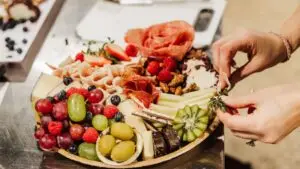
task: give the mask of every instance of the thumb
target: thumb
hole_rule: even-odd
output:
[[[256,103],[256,98],[254,94],[248,94],[250,95],[236,97],[228,96],[223,96],[222,99],[225,103],[228,106],[235,109],[242,108],[244,108],[255,105]]]

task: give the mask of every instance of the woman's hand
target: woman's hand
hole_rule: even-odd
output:
[[[291,84],[289,85],[278,86],[261,90],[261,91],[244,96],[238,97],[224,97],[223,99],[227,106],[233,109],[248,108],[248,115],[232,114],[218,110],[217,114],[220,120],[232,131],[235,136],[246,139],[257,140],[267,143],[277,143],[300,125],[300,84]]]
[[[231,83],[235,84],[235,83],[253,73],[261,71],[265,69],[273,66],[287,58],[286,48],[285,48],[284,44],[280,38],[274,35],[269,33],[249,31],[250,30],[245,30],[237,32],[236,34],[227,36],[221,39],[214,43],[212,48],[213,52],[213,62],[214,68],[218,71],[220,75],[219,84],[222,89],[226,86],[226,82],[225,78],[230,78]],[[244,52],[248,54],[249,61],[244,65],[231,74],[231,66],[234,62],[233,59],[238,51]]]

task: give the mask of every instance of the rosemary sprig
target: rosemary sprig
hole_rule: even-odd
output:
[[[229,90],[226,89],[222,90],[223,91],[217,93],[217,95],[211,98],[208,104],[208,108],[209,112],[211,112],[212,115],[214,113],[219,109],[224,112],[228,109],[228,108],[225,103],[222,99],[221,97],[222,95],[226,95],[227,97],[228,93],[228,91]],[[256,146],[255,145],[255,141],[257,140],[251,140],[247,142],[246,143],[246,144],[252,147]]]

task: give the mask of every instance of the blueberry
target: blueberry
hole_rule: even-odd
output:
[[[23,32],[28,32],[28,28],[27,27],[23,27]]]
[[[63,83],[67,86],[73,82],[73,79],[70,77],[64,77],[63,79]]]
[[[86,120],[88,122],[92,121],[93,115],[89,110],[86,115],[85,121]]]
[[[54,97],[50,96],[48,96],[47,99],[52,103],[56,102],[55,101]]]
[[[15,51],[17,51],[17,53],[21,54],[22,53],[22,49],[20,48],[19,48]]]
[[[69,147],[69,152],[73,153],[74,154],[78,153],[77,152],[77,145],[73,144]]]
[[[111,103],[116,106],[121,102],[121,98],[117,95],[115,95],[111,97]]]
[[[58,100],[61,100],[59,101],[66,99],[66,91],[63,90],[61,91],[57,94]]]
[[[6,41],[8,43],[11,39],[8,37],[6,37],[5,39],[5,43]]]
[[[27,40],[25,39],[23,39],[22,42],[23,44],[27,44]]]
[[[122,121],[123,117],[124,117],[122,113],[120,112],[118,112],[115,116],[114,118],[116,122],[118,122]]]
[[[94,85],[92,85],[88,87],[88,91],[92,91],[92,90],[96,89],[96,86]]]

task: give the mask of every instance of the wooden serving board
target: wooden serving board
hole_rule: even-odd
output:
[[[213,131],[217,128],[220,122],[218,118],[216,116],[208,128],[201,137],[183,147],[178,150],[161,157],[156,158],[147,160],[145,161],[141,161],[135,162],[125,166],[117,166],[109,165],[99,161],[94,161],[83,158],[73,154],[63,149],[58,149],[58,153],[67,158],[74,161],[87,165],[96,167],[107,168],[138,168],[155,165],[161,163],[171,160],[177,157],[186,153],[194,148],[208,138]],[[44,89],[50,91],[43,91],[43,95],[50,92],[55,86],[59,85],[59,81],[56,82],[52,84],[45,80],[44,76],[50,76],[52,75],[47,75],[42,73],[39,79],[36,83],[31,96],[31,100],[34,112],[35,112],[35,118],[37,123],[41,121],[40,120],[38,113],[35,111],[34,107],[35,103],[39,98],[35,96],[34,92],[41,91]],[[54,87],[50,86],[53,85]]]

